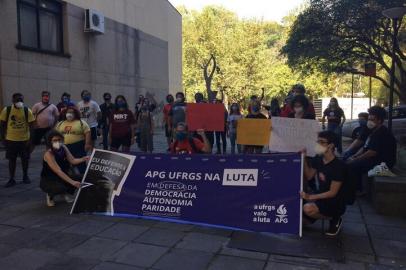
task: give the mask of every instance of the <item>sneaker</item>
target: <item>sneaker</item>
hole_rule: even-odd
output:
[[[381,176],[391,177],[395,177],[396,175],[391,172],[385,163],[382,163],[376,166],[368,172],[368,177]]]
[[[337,219],[333,219],[330,221],[330,225],[328,231],[325,232],[325,235],[330,236],[336,236],[340,232],[342,225],[342,219],[341,217]]]
[[[3,187],[8,188],[12,187],[16,185],[16,181],[14,179],[10,179],[6,184],[6,185]]]
[[[23,183],[26,184],[31,184],[31,181],[29,177],[28,176],[24,176],[23,179]]]
[[[70,194],[65,194],[64,196],[64,200],[68,203],[73,203],[74,201],[74,200],[73,196],[69,195]]]
[[[47,206],[50,207],[54,207],[55,205],[55,203],[47,193],[46,198]]]

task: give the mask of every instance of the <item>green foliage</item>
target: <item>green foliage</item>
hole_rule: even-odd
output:
[[[200,12],[187,9],[183,7],[178,8],[183,17],[183,84],[188,100],[193,100],[194,93],[199,92],[206,94],[202,65],[207,62],[211,54],[215,55],[219,67],[213,79],[213,90],[225,89],[226,101],[246,103],[250,95],[255,94],[259,96],[261,92],[261,88],[265,88],[265,99],[277,98],[283,100],[292,86],[297,83],[303,83],[306,87],[310,96],[316,98],[343,94],[351,90],[351,81],[348,76],[340,75],[331,75],[319,69],[307,74],[298,69],[293,70],[288,66],[286,57],[279,53],[285,44],[290,32],[291,26],[295,25],[296,15],[292,14],[286,17],[283,24],[252,19],[248,20],[239,19],[236,14],[218,6],[208,6]],[[356,84],[356,92],[367,90],[366,84]]]

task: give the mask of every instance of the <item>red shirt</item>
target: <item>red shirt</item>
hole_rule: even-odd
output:
[[[163,109],[164,118],[165,122],[166,123],[168,124],[169,113],[172,107],[172,104],[166,104]]]
[[[112,133],[111,136],[116,138],[119,137],[123,137],[128,135],[131,134],[131,125],[135,124],[135,119],[133,113],[129,110],[128,109],[123,111],[118,110],[114,110],[109,117],[111,126]]]
[[[173,143],[172,144],[170,148],[172,154],[194,154],[196,153],[190,143],[189,139],[187,139],[183,141],[176,141]],[[196,138],[192,138],[193,141],[196,149],[200,151],[202,151],[205,145],[202,141]]]

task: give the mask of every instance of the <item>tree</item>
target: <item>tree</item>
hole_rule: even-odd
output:
[[[292,27],[286,44],[282,49],[282,53],[287,56],[289,66],[293,68],[298,69],[307,74],[317,71],[327,74],[336,73],[345,73],[364,74],[360,68],[367,62],[377,62],[380,72],[375,76],[384,86],[389,87],[390,61],[391,57],[395,58],[396,67],[398,72],[395,81],[395,91],[403,101],[406,101],[406,67],[404,63],[406,56],[402,50],[403,43],[401,38],[395,54],[392,53],[392,44],[393,32],[390,21],[382,16],[382,11],[387,8],[398,6],[403,6],[405,0],[312,0],[309,5],[297,18]],[[400,21],[396,27],[405,33],[405,25]]]

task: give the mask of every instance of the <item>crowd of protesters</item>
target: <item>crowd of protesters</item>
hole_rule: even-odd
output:
[[[16,185],[15,176],[17,157],[21,158],[24,184],[31,183],[28,173],[30,155],[36,146],[44,141],[47,149],[43,159],[43,169],[41,175],[41,188],[47,195],[47,204],[53,207],[55,195],[70,195],[81,185],[76,179],[86,171],[87,155],[97,146],[97,137],[102,136],[101,144],[105,150],[129,152],[132,145],[137,144],[139,150],[151,154],[154,150],[154,119],[153,114],[157,107],[155,103],[141,95],[132,110],[123,94],[116,96],[114,100],[110,92],[103,95],[104,103],[99,106],[89,91],[85,90],[81,92],[81,100],[76,103],[72,101],[70,93],[64,93],[56,106],[50,103],[50,92],[44,90],[41,94],[41,101],[30,109],[24,105],[24,96],[18,92],[12,96],[12,104],[4,108],[0,115],[1,130],[9,163],[9,179],[6,188]],[[327,234],[335,235],[339,232],[346,206],[354,202],[356,191],[363,194],[362,175],[383,162],[391,169],[396,163],[396,141],[392,133],[384,125],[386,114],[385,109],[377,106],[371,107],[368,112],[359,114],[359,130],[353,143],[345,150],[342,146],[342,126],[346,120],[344,112],[340,107],[337,99],[332,98],[327,109],[323,113],[321,128],[315,150],[317,157],[305,159],[304,170],[305,188],[301,195],[304,200],[304,223],[311,223],[318,219],[330,219],[330,228]],[[247,113],[244,117],[242,104],[234,103],[227,109],[222,99],[205,100],[203,93],[196,93],[194,103],[203,103],[224,104],[224,131],[208,131],[202,129],[190,132],[186,123],[187,104],[184,93],[179,92],[174,96],[168,94],[162,113],[168,152],[172,154],[227,154],[229,141],[231,148],[231,154],[264,154],[264,147],[260,145],[237,145],[237,128],[239,119],[266,119],[274,117],[281,117],[316,120],[315,108],[307,96],[305,87],[299,84],[292,87],[281,107],[277,99],[273,99],[269,106],[263,103],[263,96],[251,96],[247,108]],[[303,149],[304,155],[308,149]]]

